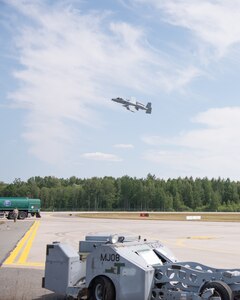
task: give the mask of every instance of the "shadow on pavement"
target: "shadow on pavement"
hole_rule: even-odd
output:
[[[53,293],[51,294],[43,295],[39,297],[31,299],[34,300],[38,300],[42,299],[49,300],[62,300],[66,299],[66,297],[62,295],[58,295],[58,294]]]

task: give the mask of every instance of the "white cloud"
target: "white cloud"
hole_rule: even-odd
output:
[[[160,0],[162,1],[154,0],[135,0],[135,2],[140,3],[152,4],[155,7],[166,14],[165,21],[176,26],[180,26],[187,29],[195,35],[200,40],[199,43],[200,48],[202,48],[202,43],[212,46],[215,51],[214,55],[220,57],[226,54],[231,47],[234,46],[240,42],[240,2],[237,0],[218,0],[214,1],[208,0]]]
[[[196,78],[204,74],[203,73],[202,71],[196,67],[192,66],[189,66],[184,69],[178,69],[178,68],[171,70],[165,73],[161,72],[158,73],[157,79],[162,86],[166,91],[170,92],[175,89],[181,91],[182,88],[186,86],[190,83]],[[165,75],[168,74],[167,76]]]
[[[122,159],[117,156],[113,154],[109,154],[100,152],[96,152],[92,153],[86,153],[82,154],[82,157],[86,159],[93,160],[101,161],[118,162],[122,161]]]
[[[193,121],[203,125],[205,128],[190,130],[172,138],[166,138],[158,136],[143,137],[143,141],[150,145],[155,146],[155,150],[150,150],[143,156],[147,160],[167,166],[176,175],[181,172],[186,175],[221,177],[228,177],[237,178],[239,175],[238,167],[240,162],[240,107],[227,107],[223,108],[211,109],[203,113],[198,114]]]
[[[112,147],[118,148],[127,149],[132,149],[135,147],[131,144],[116,144]]]
[[[45,1],[20,1],[10,0],[5,2],[16,10],[18,14],[23,14],[18,18],[11,18],[12,28],[17,28],[14,38],[18,52],[18,59],[21,67],[13,73],[19,84],[19,88],[9,96],[15,106],[29,110],[25,129],[23,136],[30,145],[30,152],[41,160],[54,163],[64,159],[64,154],[66,150],[66,136],[68,140],[68,149],[79,141],[79,130],[84,126],[90,126],[101,127],[103,122],[97,111],[99,107],[111,105],[105,100],[123,89],[129,89],[146,93],[153,94],[162,89],[171,90],[183,87],[199,74],[197,69],[188,66],[181,63],[177,65],[161,57],[161,52],[154,51],[146,41],[145,33],[143,29],[124,22],[112,21],[108,14],[104,12],[97,12],[85,14],[64,4],[64,1],[59,1],[51,6],[47,6]],[[53,154],[59,149],[57,157]],[[62,135],[58,133],[61,128]]]
[[[155,136],[157,135],[153,136],[142,136],[141,140],[145,143],[152,146],[157,146],[162,144],[166,144],[166,143],[168,144],[170,142],[169,139],[159,136]]]

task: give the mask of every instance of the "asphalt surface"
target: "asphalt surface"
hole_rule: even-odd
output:
[[[44,274],[43,270],[36,270],[17,268],[0,268],[0,288],[1,292],[0,297],[1,300],[32,300],[43,299],[50,300],[65,299],[65,297],[61,295],[58,295],[46,290],[41,287],[42,279]]]
[[[78,251],[79,240],[84,239],[85,235],[94,232],[127,233],[137,235],[141,235],[143,238],[160,240],[174,252],[177,258],[181,261],[196,261],[213,267],[222,268],[236,268],[240,269],[239,251],[240,247],[240,223],[234,223],[230,222],[226,223],[190,221],[153,221],[145,219],[143,220],[117,220],[97,219],[77,218],[73,214],[64,213],[60,214],[54,213],[43,213],[41,219],[35,219],[33,218],[15,222],[7,220],[4,224],[0,224],[0,258],[2,265],[0,268],[0,300],[20,300],[47,299],[47,300],[64,299],[63,295],[58,295],[41,287],[44,274],[44,266],[46,251],[46,244],[58,241],[68,244]],[[17,250],[17,255],[13,256],[15,250]],[[26,239],[25,244],[23,244],[24,239]]]
[[[0,224],[0,238],[1,236],[0,245],[0,266],[5,259],[6,259],[10,252],[16,245],[19,240],[23,237],[25,233],[30,227],[33,223],[33,221],[27,220],[23,221],[25,222],[20,221],[20,220],[15,223],[13,220],[9,221],[1,218],[1,222],[5,222],[2,224]]]
[[[25,268],[20,266],[17,269],[11,266],[6,268],[3,264],[6,259],[10,256],[12,252],[16,247],[18,243],[24,236],[34,223],[35,219],[31,218],[31,219],[22,220],[18,220],[15,224],[13,220],[0,219],[5,223],[0,224],[0,294],[0,300],[32,300],[43,299],[50,300],[65,299],[64,296],[53,293],[52,292],[42,288],[42,277],[44,277],[44,272],[43,268],[39,269]]]

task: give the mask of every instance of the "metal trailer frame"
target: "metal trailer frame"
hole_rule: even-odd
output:
[[[235,300],[240,298],[240,269],[218,269],[194,262],[179,262],[168,248],[158,241],[149,241],[138,236],[99,234],[85,236],[85,241],[79,241],[79,253],[68,245],[57,242],[47,245],[45,273],[43,280],[42,287],[46,288],[57,293],[63,294],[72,299],[107,300],[200,300]]]

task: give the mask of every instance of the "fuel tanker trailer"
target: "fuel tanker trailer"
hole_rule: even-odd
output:
[[[41,201],[40,199],[34,199],[26,197],[0,197],[0,214],[2,217],[6,216],[9,220],[14,218],[13,211],[16,207],[19,211],[18,215],[18,219],[25,219],[29,214],[32,216],[40,217]]]

